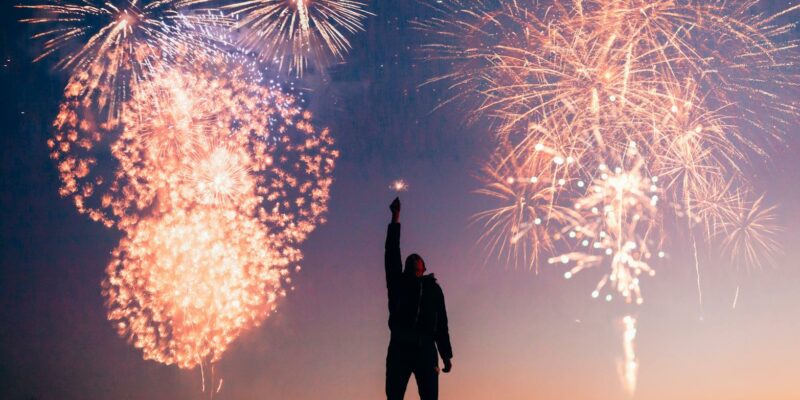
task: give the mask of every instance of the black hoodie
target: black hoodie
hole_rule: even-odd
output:
[[[403,272],[399,243],[400,237],[400,223],[391,223],[388,228],[385,250],[385,266],[389,305],[389,326],[391,331],[392,341],[411,342],[421,343],[427,340],[435,340],[440,356],[444,359],[452,359],[452,354],[444,296],[441,288],[432,274],[417,278],[412,271]]]

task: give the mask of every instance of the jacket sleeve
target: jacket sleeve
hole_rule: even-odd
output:
[[[451,359],[453,356],[452,349],[450,341],[447,315],[444,297],[443,293],[439,287],[440,298],[436,331],[435,339],[439,353],[442,359]]]
[[[390,312],[394,307],[394,300],[397,291],[397,287],[402,275],[402,264],[399,244],[401,227],[400,223],[389,223],[385,247],[385,265],[386,279],[389,301],[389,306]]]

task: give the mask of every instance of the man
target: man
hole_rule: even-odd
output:
[[[438,376],[439,372],[437,350],[443,361],[444,367],[442,371],[448,374],[452,367],[452,351],[449,337],[448,324],[443,292],[432,274],[425,275],[426,268],[423,260],[418,254],[412,254],[405,260],[405,266],[402,270],[401,257],[399,245],[400,235],[400,201],[398,197],[391,203],[392,221],[389,225],[385,247],[385,267],[389,304],[389,324],[391,335],[387,358],[386,383],[387,400],[402,400],[411,374],[415,376],[421,400],[438,400]]]

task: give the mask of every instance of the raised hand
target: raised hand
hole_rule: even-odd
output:
[[[400,197],[396,197],[390,205],[390,209],[392,213],[392,222],[398,222],[400,213],[401,205],[399,198]]]

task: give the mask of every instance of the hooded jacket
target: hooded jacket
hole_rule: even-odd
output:
[[[411,342],[421,343],[430,340],[435,341],[440,355],[443,359],[452,359],[452,354],[444,296],[441,288],[432,274],[417,278],[412,271],[403,272],[399,243],[400,237],[400,223],[391,223],[388,228],[385,250],[385,266],[389,305],[389,326],[391,333],[392,341]]]

